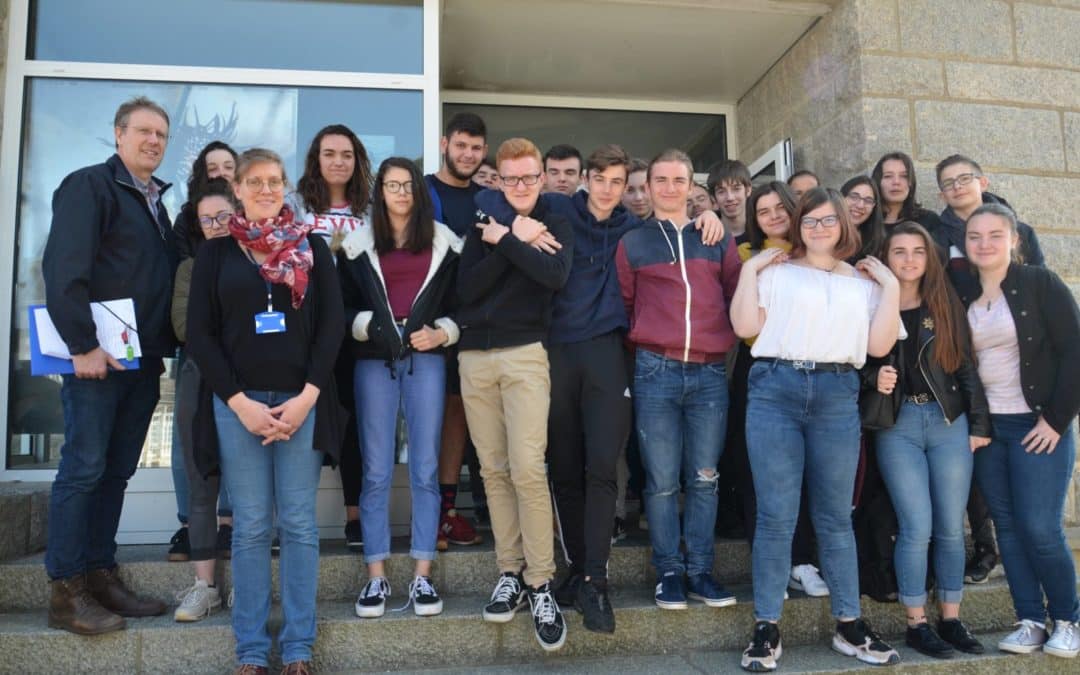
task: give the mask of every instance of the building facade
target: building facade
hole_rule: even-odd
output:
[[[1080,189],[1080,54],[1073,37],[1080,33],[1080,2],[1065,0],[837,0],[830,1],[616,0],[500,3],[497,13],[486,0],[438,0],[264,3],[199,0],[184,4],[148,2],[136,16],[115,0],[0,0],[0,340],[8,340],[10,359],[0,363],[0,426],[7,428],[0,480],[49,480],[63,440],[56,381],[28,375],[26,307],[44,301],[38,265],[49,225],[49,198],[63,174],[109,155],[111,115],[119,101],[142,92],[162,102],[174,117],[164,171],[176,184],[166,205],[175,215],[191,160],[205,142],[218,137],[240,148],[264,144],[284,154],[292,178],[298,177],[307,143],[320,126],[343,121],[359,133],[375,163],[392,154],[415,157],[432,172],[440,160],[437,145],[442,116],[451,110],[479,108],[492,123],[491,144],[516,131],[545,144],[569,139],[587,150],[602,140],[623,143],[639,155],[670,144],[683,145],[701,164],[728,156],[763,165],[780,161],[776,144],[790,138],[795,168],[811,168],[832,186],[869,169],[882,153],[899,149],[915,157],[921,203],[940,211],[932,165],[956,151],[980,160],[995,192],[1004,195],[1039,235],[1049,263],[1080,295],[1080,226],[1073,215]],[[122,525],[125,541],[159,541],[175,528],[171,472],[171,380],[165,378],[163,396]],[[325,471],[319,520],[336,537],[341,520],[335,474]],[[275,38],[268,49],[217,48],[252,38],[253,29]],[[1080,522],[1078,472],[1067,511],[1072,522]],[[394,507],[406,523],[407,499]]]

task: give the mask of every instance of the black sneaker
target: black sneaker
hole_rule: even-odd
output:
[[[409,586],[409,598],[413,605],[415,616],[432,616],[440,614],[443,609],[443,603],[432,583],[430,577],[417,575]]]
[[[905,643],[910,647],[923,654],[931,657],[945,659],[952,658],[955,652],[952,646],[944,640],[924,621],[913,627],[909,626],[906,630]]]
[[[868,622],[860,618],[846,622],[838,622],[832,642],[832,648],[839,653],[849,656],[853,656],[863,662],[875,665],[889,665],[899,663],[900,658],[896,650],[883,641],[871,628]]]
[[[180,527],[170,540],[170,546],[167,556],[168,561],[173,562],[182,562],[190,560],[190,544],[188,527]]]
[[[612,537],[611,538],[611,544],[613,545],[620,541],[626,540],[627,534],[626,522],[623,518],[615,517],[614,521]]]
[[[937,627],[937,632],[940,637],[959,651],[972,654],[982,654],[986,651],[984,645],[974,637],[960,619],[951,619],[947,620],[939,620]]]
[[[583,624],[587,630],[604,633],[613,633],[615,629],[615,616],[608,596],[606,579],[593,579],[580,583],[578,587],[574,605],[583,615]]]
[[[386,606],[386,598],[391,595],[391,589],[387,579],[381,576],[369,579],[358,596],[354,606],[355,614],[361,618],[377,618],[383,616]]]
[[[572,568],[567,573],[566,577],[557,585],[554,592],[556,600],[561,607],[573,607],[577,601],[578,591],[583,582],[584,577],[582,573]]]
[[[554,651],[559,649],[564,645],[566,638],[566,625],[561,612],[552,592],[548,582],[537,588],[528,587],[528,597],[532,612],[535,634],[538,642],[545,651]]]
[[[516,613],[525,605],[525,592],[523,583],[520,575],[505,571],[500,577],[493,591],[489,602],[482,610],[483,619],[488,622],[503,623],[511,621]]]
[[[777,624],[766,621],[759,621],[755,623],[752,639],[749,645],[742,655],[741,666],[745,670],[753,672],[769,672],[777,670],[778,661],[782,654],[781,638]]]
[[[997,564],[997,556],[992,553],[988,553],[974,557],[966,566],[964,574],[964,582],[968,584],[981,584],[986,583],[989,579],[989,575]]]
[[[219,559],[231,559],[231,554],[233,527],[227,524],[223,524],[218,527],[215,546]]]
[[[346,546],[347,550],[355,552],[362,551],[363,547],[362,530],[361,524],[359,520],[348,520],[344,528]]]

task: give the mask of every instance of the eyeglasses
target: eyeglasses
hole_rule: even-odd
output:
[[[539,173],[537,174],[518,176],[500,176],[501,179],[504,185],[508,187],[513,187],[517,186],[519,182],[526,186],[532,186],[537,184],[540,180],[543,174]]]
[[[384,181],[383,186],[389,193],[400,193],[403,189],[405,194],[412,194],[414,184],[412,180],[403,182],[390,180],[392,181]]]
[[[800,221],[801,228],[812,230],[820,226],[826,229],[830,229],[837,226],[840,221],[839,217],[835,215],[831,215],[820,218],[816,218],[809,216],[804,216]]]
[[[873,208],[876,203],[876,199],[872,197],[862,197],[856,193],[853,192],[846,195],[846,199],[853,204],[861,204],[868,208]]]
[[[168,134],[146,127],[130,127],[134,133],[145,138],[156,137],[159,141],[165,143],[168,139]],[[123,125],[124,130],[125,129],[129,128],[128,125]]]
[[[233,216],[233,212],[229,211],[220,211],[214,216],[200,216],[198,220],[201,226],[207,228],[213,228],[216,226],[225,227]]]
[[[271,192],[276,193],[282,191],[284,187],[284,181],[279,178],[272,178],[266,181],[260,178],[251,177],[253,178],[245,178],[244,183],[248,189],[257,192],[262,192],[264,187],[268,187]]]
[[[966,174],[961,174],[952,179],[947,179],[941,182],[940,188],[942,192],[947,192],[951,191],[957,187],[965,186],[971,183],[976,178],[980,175],[973,173],[964,173]]]

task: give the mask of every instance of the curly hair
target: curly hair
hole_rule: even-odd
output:
[[[321,173],[320,162],[321,142],[327,135],[340,135],[348,139],[352,145],[355,161],[355,168],[345,187],[345,193],[351,211],[354,216],[361,215],[366,211],[371,199],[373,181],[369,156],[363,144],[353,131],[344,125],[335,124],[324,127],[316,134],[306,155],[304,171],[297,184],[297,192],[304,208],[314,213],[325,213],[331,208],[329,188]]]

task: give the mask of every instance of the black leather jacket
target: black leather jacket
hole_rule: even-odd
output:
[[[1021,385],[1026,402],[1034,414],[1042,416],[1057,433],[1065,433],[1080,411],[1080,311],[1068,286],[1053,272],[1042,267],[1012,263],[1001,286],[1015,324],[1019,348]],[[967,307],[983,293],[976,274],[959,274],[953,279],[962,302]]]
[[[946,373],[933,357],[936,334],[925,303],[919,310],[917,343],[919,368],[942,410],[947,421],[951,423],[964,413],[968,415],[969,436],[992,437],[992,429],[988,403],[972,357],[970,343],[966,348],[966,353],[961,367],[954,373]],[[878,370],[889,360],[889,356],[880,358],[870,357],[860,373],[863,390],[876,390]],[[904,380],[905,357],[904,350],[912,346],[910,340],[897,340],[891,354],[898,372],[897,391],[901,390]]]

